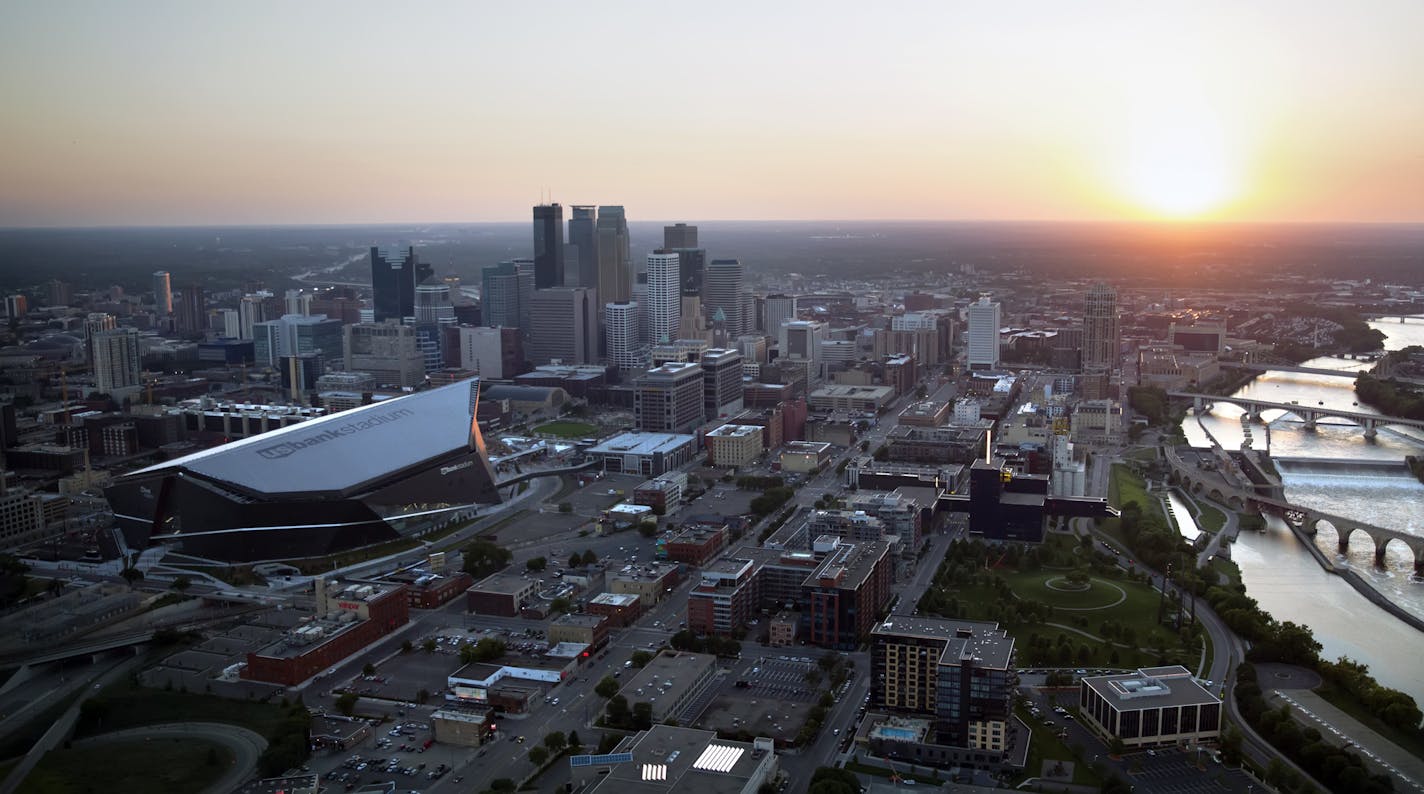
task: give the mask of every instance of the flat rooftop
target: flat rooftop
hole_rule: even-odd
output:
[[[592,790],[601,794],[663,794],[672,790],[682,794],[740,794],[745,791],[770,751],[756,748],[750,744],[719,739],[714,731],[669,726],[659,724],[622,742],[616,749],[633,755],[632,762],[612,765],[608,774],[599,779]]]
[[[476,591],[501,593],[511,595],[516,595],[536,585],[536,581],[527,575],[510,570],[495,573],[476,583],[471,589]]]
[[[679,652],[663,652],[656,656],[624,685],[619,692],[625,696],[630,703],[647,702],[653,705],[656,714],[679,701],[690,688],[701,678],[702,674],[715,665],[716,657],[710,654]]]
[[[586,628],[595,628],[605,622],[606,618],[600,615],[596,615],[576,613],[562,615],[551,622],[551,626],[572,626]]]
[[[1219,699],[1199,684],[1186,669],[1180,666],[1139,669],[1133,673],[1086,677],[1081,680],[1119,710],[1129,710],[1220,703]]]
[[[821,579],[829,575],[838,578],[837,589],[856,590],[868,579],[878,562],[888,554],[890,545],[887,541],[880,540],[872,541],[841,541],[837,546],[807,578],[805,582],[806,586],[818,586]]]
[[[620,608],[625,607],[629,607],[637,604],[640,597],[634,594],[605,592],[599,594],[591,599],[590,603],[609,605]]]
[[[395,472],[450,454],[468,450],[471,427],[471,390],[478,388],[478,378],[293,424],[287,427],[263,433],[132,472],[129,477],[164,471],[180,470],[262,494],[318,492],[346,492]]]
[[[760,437],[763,431],[763,427],[756,425],[744,425],[727,424],[718,427],[707,433],[707,437],[715,438],[756,436]]]
[[[995,622],[895,616],[875,626],[871,636],[906,636],[942,640],[946,643],[941,659],[943,663],[958,665],[961,658],[967,655],[978,661],[981,668],[1008,669],[1013,650],[1014,641]]]
[[[645,563],[627,564],[616,570],[612,569],[611,564],[607,571],[607,576],[613,580],[638,581],[650,582],[659,580],[676,571],[677,564]]]
[[[694,439],[692,435],[675,434],[628,432],[617,435],[589,448],[588,453],[593,454],[647,455],[661,453],[669,453],[692,443]]]

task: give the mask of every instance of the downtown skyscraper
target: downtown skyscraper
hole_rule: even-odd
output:
[[[1085,294],[1085,309],[1083,325],[1083,368],[1085,372],[1112,372],[1118,369],[1120,362],[1120,343],[1119,320],[1116,289],[1103,283],[1094,283]]]
[[[632,270],[630,242],[625,214],[623,206],[599,206],[596,225],[598,256],[598,294],[604,303],[626,303],[632,299]]]
[[[160,316],[173,315],[173,303],[171,277],[169,271],[158,271],[153,274],[153,287],[155,302],[155,311]]]
[[[561,286],[564,278],[564,259],[563,212],[559,203],[544,205],[538,205],[533,208],[534,262],[535,289],[544,289]]]
[[[725,334],[732,340],[747,332],[744,314],[743,288],[745,275],[744,267],[738,259],[719,259],[711,262],[706,268],[702,290],[702,304],[705,312],[717,322],[719,309],[725,320]]]
[[[388,320],[400,322],[414,322],[416,286],[434,273],[432,265],[419,261],[412,245],[390,252],[373,246],[370,250],[373,296],[373,311],[374,321],[379,323]]]
[[[1002,323],[1002,315],[1001,304],[992,301],[986,294],[967,307],[966,362],[969,370],[997,370],[1000,362],[1000,330]]]
[[[681,319],[680,254],[670,252],[648,254],[646,267],[647,277],[646,312],[648,324],[648,341],[652,344],[666,344],[676,340]]]
[[[597,220],[597,208],[591,205],[575,205],[571,207],[572,215],[568,223],[568,234],[569,252],[577,254],[576,261],[565,261],[566,273],[565,282],[567,286],[598,287],[599,271],[599,254]]]

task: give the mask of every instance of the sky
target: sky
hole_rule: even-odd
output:
[[[1424,1],[1337,2],[836,2],[363,2],[96,2],[0,0],[0,226],[161,225],[507,221],[525,219],[539,202],[623,204],[636,220],[851,219],[1422,222],[1424,214]]]

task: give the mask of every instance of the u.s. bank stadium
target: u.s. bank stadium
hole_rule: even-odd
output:
[[[475,418],[479,392],[476,378],[300,423],[135,471],[115,480],[105,491],[127,545],[138,550],[157,543],[175,543],[182,552],[223,561],[273,560],[317,556],[392,539],[424,529],[459,508],[501,501]]]

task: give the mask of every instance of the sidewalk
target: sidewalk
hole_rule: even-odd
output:
[[[1424,791],[1424,759],[1417,758],[1331,704],[1311,690],[1270,690],[1270,696],[1289,704],[1296,719],[1304,725],[1316,727],[1333,744],[1353,743],[1358,751],[1370,764],[1392,775],[1400,784],[1399,791]]]

